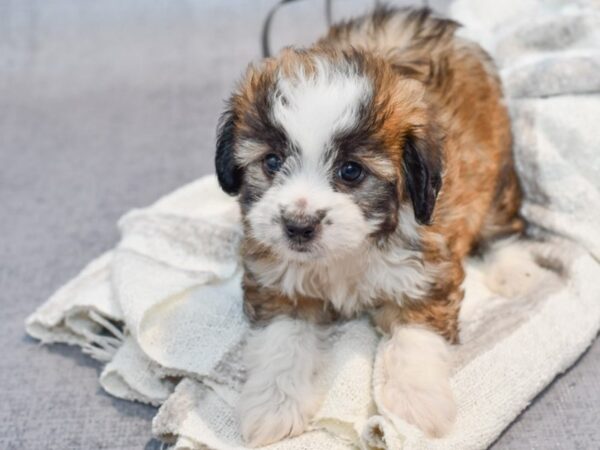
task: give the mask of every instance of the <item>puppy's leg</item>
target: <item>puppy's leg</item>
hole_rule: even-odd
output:
[[[323,339],[322,333],[316,325],[308,322],[281,316],[262,328],[255,329],[249,338],[244,357],[248,373],[247,380],[243,388],[238,409],[243,437],[250,446],[261,446],[304,432],[309,419],[319,406],[321,397],[313,382],[315,375],[322,363]]]
[[[423,327],[413,326],[398,326],[386,340],[381,343],[378,358],[380,375],[380,400],[389,412],[418,427],[430,436],[439,437],[448,432],[454,421],[456,413],[455,404],[449,382],[449,357],[448,344],[439,334]]]
[[[442,298],[423,299],[402,307],[390,302],[381,307],[373,313],[374,322],[387,336],[381,344],[378,357],[378,372],[381,376],[379,383],[379,400],[389,412],[415,425],[432,437],[438,437],[448,433],[455,419],[456,407],[450,385],[450,361],[449,342],[458,342],[458,314],[463,292],[457,286],[446,292]],[[457,281],[463,281],[458,276]]]

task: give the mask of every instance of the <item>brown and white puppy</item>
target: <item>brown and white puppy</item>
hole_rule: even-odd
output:
[[[250,68],[229,101],[219,129],[216,159],[217,176],[224,191],[239,196],[245,232],[243,246],[245,310],[255,327],[246,351],[248,378],[241,397],[239,410],[243,435],[250,445],[263,445],[303,431],[321,399],[312,379],[326,361],[326,324],[368,313],[386,340],[382,348],[385,374],[383,401],[388,410],[435,436],[445,433],[454,421],[455,407],[449,384],[448,343],[457,343],[464,256],[492,238],[520,231],[523,225],[517,214],[521,195],[512,162],[510,125],[497,74],[489,57],[477,45],[455,36],[456,22],[434,17],[429,10],[379,9],[372,14],[331,28],[328,35],[306,50],[289,49]]]

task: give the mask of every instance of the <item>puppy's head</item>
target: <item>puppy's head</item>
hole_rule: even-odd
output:
[[[429,224],[441,182],[441,138],[420,82],[402,77],[383,60],[355,51],[314,50],[307,51],[286,50],[277,59],[268,59],[256,67],[250,67],[244,79],[230,100],[219,126],[216,159],[216,166],[219,182],[226,192],[239,196],[247,234],[282,257],[299,261],[318,258],[343,257],[371,239],[385,238],[395,231],[402,211],[421,224]]]

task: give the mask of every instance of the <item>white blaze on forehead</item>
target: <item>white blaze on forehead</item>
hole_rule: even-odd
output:
[[[301,71],[295,79],[281,78],[278,82],[278,94],[274,100],[273,117],[284,129],[289,139],[299,147],[304,161],[318,163],[321,155],[326,149],[333,135],[354,126],[358,118],[359,106],[371,95],[371,86],[366,78],[348,69],[344,70],[318,60],[314,74],[308,75]]]

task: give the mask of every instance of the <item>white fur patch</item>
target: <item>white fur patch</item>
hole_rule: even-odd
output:
[[[273,119],[284,128],[287,135],[301,150],[303,162],[317,165],[321,162],[321,156],[327,148],[332,137],[336,133],[349,129],[355,125],[359,107],[372,93],[370,83],[365,77],[342,70],[332,63],[323,59],[315,59],[316,69],[314,74],[308,75],[301,70],[294,79],[279,78],[278,91],[273,106]]]
[[[306,322],[289,318],[278,318],[264,328],[254,330],[250,335],[244,355],[248,376],[241,395],[238,410],[243,437],[250,446],[262,446],[305,431],[308,421],[318,408],[322,397],[320,391],[314,384],[315,376],[322,364],[324,332],[314,325]]]
[[[351,317],[361,312],[378,298],[384,297],[401,304],[405,295],[414,298],[422,298],[426,293],[437,273],[438,267],[425,265],[421,260],[419,252],[405,249],[399,244],[392,245],[390,250],[379,249],[366,241],[353,252],[340,256],[308,261],[289,260],[283,259],[273,263],[267,263],[262,260],[250,263],[250,268],[262,285],[277,288],[292,298],[298,294],[315,298],[322,298],[331,302],[335,309],[347,317]]]
[[[487,254],[483,265],[485,276],[484,280],[488,288],[493,292],[508,298],[516,298],[523,297],[539,289],[542,283],[548,282],[549,276],[548,270],[541,267],[535,260],[535,254],[531,249],[521,245],[510,245],[514,239],[497,243],[494,249]]]
[[[430,436],[438,437],[447,433],[454,423],[456,412],[456,407],[449,381],[450,373],[448,344],[437,334],[424,328],[412,327],[398,327],[391,337],[381,343],[378,352],[374,384],[377,403],[391,414],[417,426]]]

